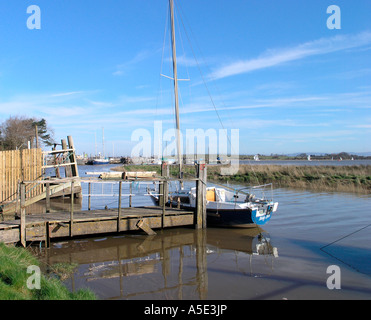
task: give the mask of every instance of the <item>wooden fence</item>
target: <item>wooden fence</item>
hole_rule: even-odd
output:
[[[20,181],[33,181],[42,179],[42,174],[43,158],[41,149],[26,149],[22,150],[4,151],[0,152],[0,203],[8,203],[17,200],[19,184]],[[42,191],[42,184],[29,184],[27,190],[27,198],[39,195]]]

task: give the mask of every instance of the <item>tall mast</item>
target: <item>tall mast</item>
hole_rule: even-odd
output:
[[[179,170],[180,178],[182,178],[182,167],[183,159],[180,145],[180,131],[179,108],[178,85],[177,71],[176,52],[175,30],[174,13],[174,0],[169,0],[170,7],[171,23],[171,31],[172,45],[173,71],[174,85],[175,105],[176,123],[177,145],[178,160],[179,166]]]
[[[104,142],[104,127],[102,127],[102,147],[103,151],[102,149],[103,154],[103,158],[105,158]]]

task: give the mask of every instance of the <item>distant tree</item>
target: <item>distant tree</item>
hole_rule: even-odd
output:
[[[37,129],[37,135],[39,143],[39,148],[43,145],[48,146],[52,145],[54,143],[53,138],[53,130],[47,126],[47,123],[45,119],[39,120],[35,118],[30,118],[23,116],[18,116],[12,117],[12,116],[0,125],[0,138],[1,148],[4,150],[10,150],[23,149],[28,148],[28,143],[29,141],[32,148],[36,147],[36,127]]]
[[[33,128],[37,127],[38,137],[44,144],[44,145],[49,146],[54,145],[55,142],[52,136],[54,134],[51,128],[48,128],[47,124],[45,119],[42,119],[38,121],[34,121],[32,124]]]
[[[342,152],[338,154],[338,156],[344,159],[352,158],[351,157],[351,155],[349,153],[345,152]]]

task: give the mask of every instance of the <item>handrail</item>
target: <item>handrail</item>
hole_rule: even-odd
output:
[[[64,153],[69,152],[73,152],[76,150],[73,148],[69,148],[71,149],[54,150],[46,151],[42,151],[42,153],[43,155],[52,154]]]

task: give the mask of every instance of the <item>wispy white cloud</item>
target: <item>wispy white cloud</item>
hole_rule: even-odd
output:
[[[147,59],[154,54],[158,52],[158,50],[143,50],[139,52],[133,57],[133,58],[121,64],[117,65],[115,69],[116,69],[112,74],[115,76],[120,76],[124,75],[132,68],[137,64]]]
[[[2,101],[0,99],[0,113],[5,114],[27,114],[37,116],[42,116],[50,114],[55,114],[59,112],[60,116],[65,116],[70,113],[76,116],[76,109],[81,107],[77,107],[76,101],[80,101],[90,93],[86,91],[76,91],[72,92],[68,92],[33,94],[28,94],[18,95]]]
[[[52,97],[56,97],[71,96],[80,94],[84,94],[86,92],[82,91],[74,91],[72,92],[66,92],[51,94],[48,96]]]
[[[367,129],[371,129],[371,124],[360,124],[358,125],[354,125],[348,127],[356,128]]]
[[[247,73],[252,71],[276,66],[285,63],[306,58],[310,56],[317,55],[326,54],[338,51],[361,47],[371,44],[371,32],[367,31],[352,35],[345,35],[328,38],[323,38],[298,45],[294,47],[282,49],[272,49],[268,50],[260,56],[253,59],[236,61],[218,68],[210,74],[209,78],[214,79],[219,79],[240,74]]]

